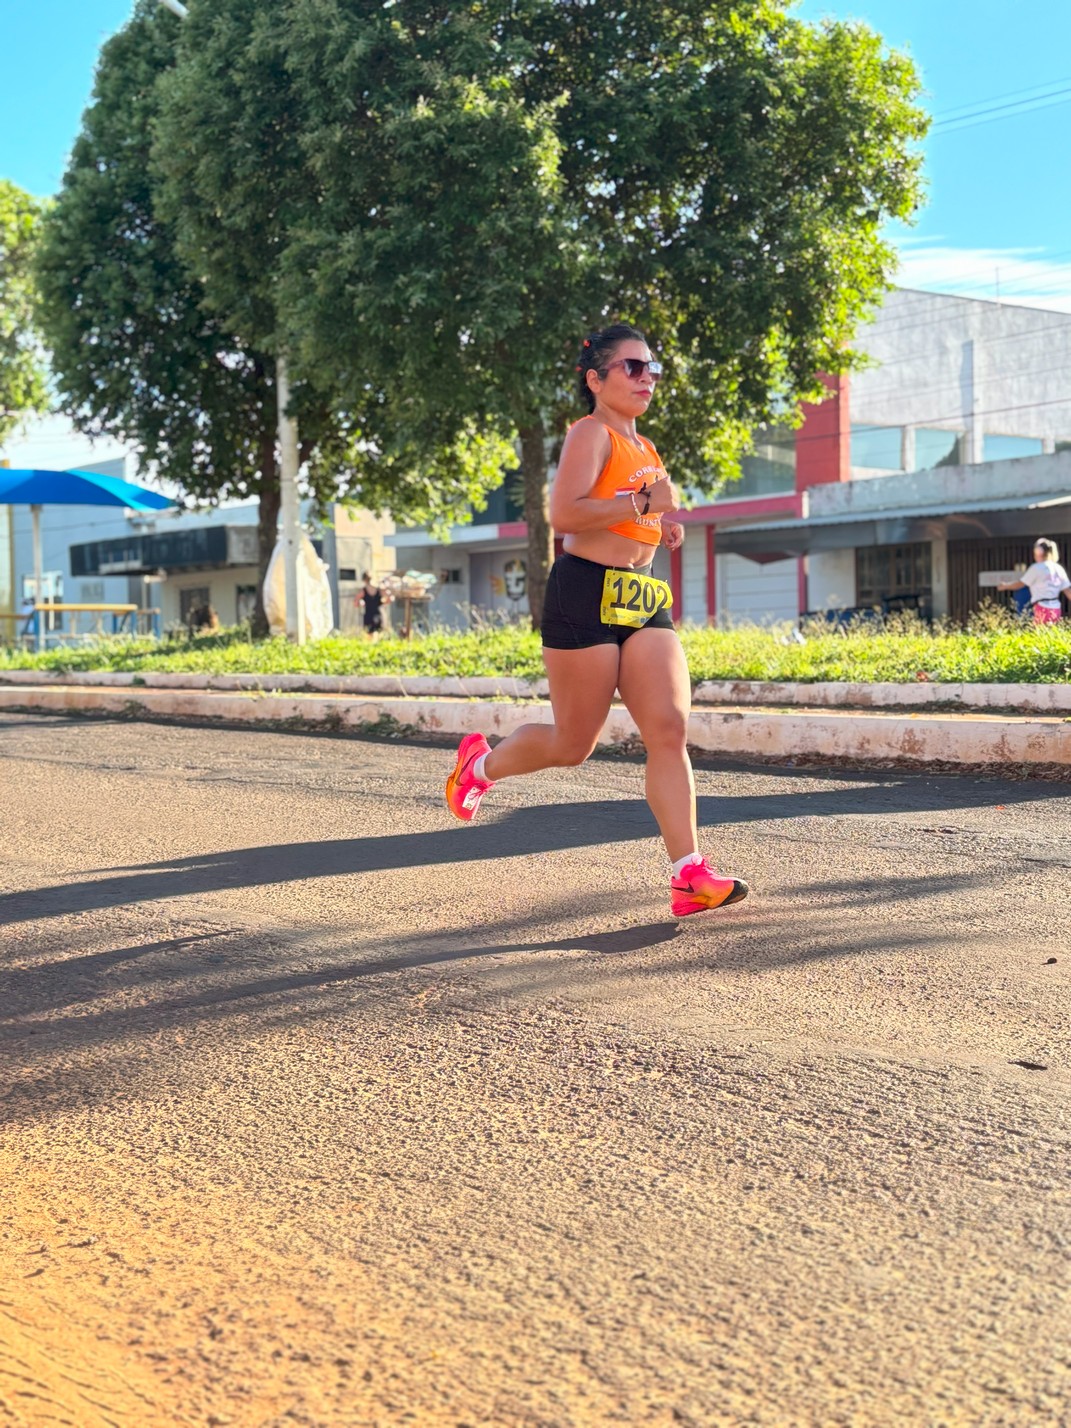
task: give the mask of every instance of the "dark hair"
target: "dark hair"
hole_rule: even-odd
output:
[[[1051,540],[1040,536],[1035,542],[1035,548],[1041,548],[1047,557],[1045,558],[1055,559],[1057,549],[1055,543]]]
[[[586,381],[586,372],[594,370],[601,376],[605,371],[618,345],[625,341],[634,340],[646,343],[645,335],[636,328],[626,323],[615,323],[603,329],[591,332],[582,343],[577,364],[578,390],[581,403],[586,403],[589,414],[595,410],[595,398]]]

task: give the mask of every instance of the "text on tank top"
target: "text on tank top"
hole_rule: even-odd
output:
[[[592,499],[607,499],[627,495],[666,476],[666,472],[652,443],[641,435],[642,450],[603,423],[610,440],[610,454],[589,494]],[[661,515],[652,513],[645,516],[632,516],[608,528],[612,532],[648,545],[658,545],[661,540]],[[599,420],[593,416],[583,420]]]

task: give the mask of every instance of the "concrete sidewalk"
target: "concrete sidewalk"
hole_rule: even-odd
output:
[[[406,681],[407,693],[307,693],[277,688],[209,688],[207,677],[196,677],[201,687],[158,686],[163,676],[145,676],[145,683],[134,684],[131,676],[55,682],[54,678],[23,679],[9,672],[0,682],[0,709],[284,726],[360,731],[374,729],[454,738],[475,730],[501,738],[525,722],[551,722],[551,708],[544,699],[516,699],[517,680],[464,681],[491,687],[482,698],[460,692],[421,695],[412,686],[434,684],[440,691],[445,681]],[[1071,766],[1071,719],[1040,714],[884,711],[838,708],[698,705],[690,716],[689,740],[694,750],[716,754],[770,758],[817,756],[843,760],[982,765]],[[612,708],[600,741],[609,746],[627,746],[638,738],[637,728],[624,707]],[[398,679],[383,679],[388,687],[399,688]],[[290,676],[308,685],[311,676]]]

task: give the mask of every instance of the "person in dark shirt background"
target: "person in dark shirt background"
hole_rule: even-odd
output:
[[[381,588],[373,583],[371,573],[366,571],[362,575],[362,587],[357,597],[357,603],[363,607],[363,624],[365,632],[369,638],[373,638],[383,630],[383,605],[390,602],[390,596],[385,594]]]

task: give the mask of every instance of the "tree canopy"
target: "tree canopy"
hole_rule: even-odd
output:
[[[274,368],[270,353],[244,341],[204,304],[203,283],[178,254],[174,227],[159,210],[150,160],[153,127],[159,115],[159,79],[174,65],[180,21],[151,0],[140,0],[132,18],[102,49],[94,89],[56,201],[47,219],[38,260],[42,326],[51,351],[60,407],[87,435],[108,434],[134,446],[142,465],[201,501],[253,496],[260,500],[260,562],[263,569],[273,547],[279,506]],[[266,633],[263,607],[259,604],[254,627]]]
[[[913,66],[862,25],[797,21],[787,0],[654,0],[642,6],[611,0],[392,0],[291,0],[285,8],[244,0],[195,1],[181,27],[142,0],[131,24],[105,51],[98,88],[50,233],[49,335],[63,339],[67,395],[88,421],[138,411],[147,451],[196,458],[215,429],[211,396],[283,351],[290,361],[311,477],[402,518],[444,523],[499,480],[512,448],[520,450],[529,531],[529,600],[537,618],[551,549],[546,500],[547,466],[571,414],[575,353],[585,330],[620,316],[645,329],[668,369],[649,429],[679,483],[710,491],[732,472],[753,431],[819,394],[819,374],[852,366],[851,336],[889,284],[895,257],[881,230],[889,218],[910,219],[920,197],[918,81]],[[178,333],[192,360],[176,378],[166,347]],[[61,283],[80,297],[64,318]],[[92,238],[102,238],[106,262],[92,257]],[[177,392],[184,408],[164,414]]]
[[[0,441],[4,440],[27,414],[46,410],[48,405],[45,370],[35,311],[35,288],[32,259],[39,232],[43,205],[9,180],[0,180]]]
[[[305,161],[317,179],[317,194],[293,228],[282,262],[292,292],[302,291],[300,350],[306,373],[330,369],[353,400],[375,372],[381,385],[400,384],[410,398],[401,418],[419,427],[433,410],[463,408],[519,436],[525,473],[531,599],[537,615],[551,542],[545,512],[547,458],[571,413],[574,355],[585,330],[620,316],[647,330],[669,373],[647,427],[679,482],[708,491],[733,473],[754,429],[819,394],[818,376],[852,365],[851,338],[889,284],[896,259],[881,230],[889,218],[910,219],[920,198],[919,140],[925,131],[914,67],[861,24],[803,24],[781,0],[654,0],[642,6],[591,0],[521,0],[473,5],[406,0],[384,7],[361,0],[294,0],[288,11],[288,78]]]
[[[313,320],[319,297],[287,260],[321,205],[331,205],[344,224],[346,195],[336,192],[336,175],[321,171],[309,143],[308,122],[291,82],[293,37],[285,13],[254,0],[222,0],[192,7],[183,28],[175,64],[161,81],[153,151],[157,204],[173,226],[178,250],[189,269],[203,276],[203,305],[246,341],[288,357],[299,389],[319,391],[331,416],[330,431],[307,443],[308,424],[298,412],[311,479],[321,486],[334,482],[344,497],[402,518],[446,524],[500,481],[514,454],[501,424],[485,424],[473,393],[447,395],[439,380],[437,399],[404,383],[402,373],[374,350],[378,334],[347,331],[341,361],[362,374],[355,382],[331,359],[309,365],[301,361],[301,335]],[[413,254],[391,267],[390,283],[420,285]],[[359,148],[352,161],[363,168],[376,161],[371,149]],[[487,116],[478,139],[490,140],[495,116]],[[435,338],[426,330],[424,340],[433,351]],[[350,321],[359,320],[352,305],[346,309]]]

